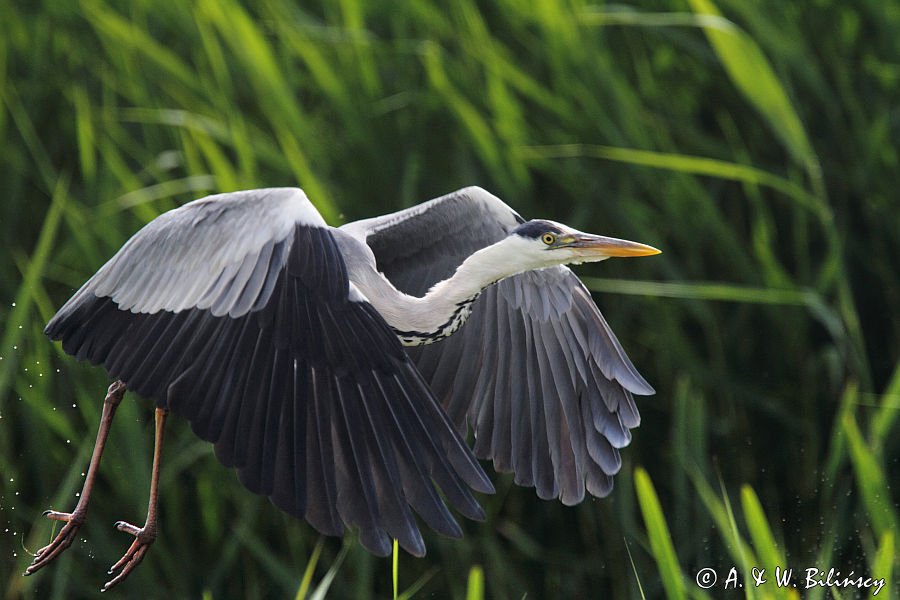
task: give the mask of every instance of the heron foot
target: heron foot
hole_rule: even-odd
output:
[[[62,521],[66,523],[63,527],[49,544],[38,550],[33,561],[26,569],[24,573],[25,576],[31,575],[51,562],[70,546],[75,539],[79,529],[86,519],[86,511],[77,508],[71,513],[59,512],[50,510],[44,511],[43,516],[51,520]]]
[[[101,588],[102,593],[121,583],[141,563],[150,547],[157,537],[156,523],[150,521],[140,528],[124,521],[118,521],[115,525],[116,529],[133,535],[135,539],[122,557],[109,569],[108,573],[112,574],[119,571],[117,575]]]

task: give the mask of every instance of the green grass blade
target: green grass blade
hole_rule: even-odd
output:
[[[876,452],[880,452],[884,444],[888,440],[890,432],[900,416],[900,363],[899,361],[882,395],[880,404],[876,413],[871,420],[870,429],[872,444]]]
[[[849,453],[860,492],[873,529],[876,535],[880,537],[887,531],[899,531],[897,517],[892,508],[891,492],[887,482],[885,471],[878,462],[874,454],[864,440],[853,414],[848,413],[843,416],[842,427],[848,443]]]
[[[770,188],[780,192],[790,198],[799,206],[813,213],[821,216],[823,212],[819,200],[802,187],[793,182],[758,168],[717,159],[666,152],[662,152],[610,146],[583,144],[563,144],[548,146],[526,146],[519,149],[521,157],[526,160],[536,160],[562,158],[588,157],[696,175],[706,176],[752,184]]]
[[[774,537],[764,510],[754,490],[746,485],[741,487],[741,502],[744,516],[757,556],[762,563],[757,566],[764,568],[769,581],[774,581],[775,569],[779,567],[785,568],[788,564]],[[767,590],[769,597],[786,598],[791,597],[785,588],[776,587]]]
[[[399,595],[397,600],[409,600],[431,580],[441,569],[436,567],[427,571],[408,588]]]
[[[895,540],[896,530],[892,531],[884,531],[881,537],[876,555],[872,563],[872,579],[884,579],[883,591],[887,592],[886,600],[890,600],[897,597],[891,595],[891,591],[895,591],[893,585],[893,573],[894,565],[898,558],[895,549]]]
[[[305,600],[309,592],[313,576],[324,546],[324,537],[320,536],[308,561],[299,587],[295,596],[295,600]]]
[[[21,284],[16,295],[16,299],[6,322],[0,346],[0,355],[3,359],[0,363],[0,410],[1,413],[6,396],[5,391],[9,386],[13,372],[17,368],[19,355],[16,350],[25,334],[24,325],[27,321],[34,298],[34,292],[38,287],[38,283],[44,272],[63,216],[68,198],[68,178],[60,178],[53,193],[49,209],[44,219],[35,249],[32,254]]]
[[[700,475],[701,469],[688,465],[684,465],[687,473],[691,479],[699,496],[709,515],[713,520],[719,534],[722,538],[729,553],[743,571],[745,575],[749,573],[749,569],[758,562],[752,550],[747,542],[742,536],[737,525],[728,496],[723,488],[720,499],[706,480]],[[753,590],[744,588],[749,597],[753,594]]]
[[[648,538],[654,558],[659,569],[662,582],[668,598],[681,600],[687,597],[685,585],[669,531],[659,500],[649,476],[643,468],[637,467],[634,473],[635,489],[647,531]]]
[[[806,289],[788,289],[762,288],[717,282],[662,282],[601,278],[583,276],[582,281],[593,292],[712,301],[721,301],[768,305],[805,306],[813,317],[817,319],[837,341],[843,338],[843,323],[837,313],[829,307],[817,291]]]
[[[133,51],[137,52],[163,71],[166,77],[175,80],[178,84],[187,88],[197,89],[199,82],[189,65],[170,49],[153,38],[145,29],[137,23],[129,21],[127,17],[108,9],[103,3],[92,0],[84,0],[81,5],[90,24],[111,40],[123,51]]]
[[[623,538],[623,540],[625,547],[629,560],[638,590],[641,599],[645,600],[646,598],[640,576],[636,566],[629,546],[627,540]]]
[[[466,600],[484,600],[484,573],[481,566],[475,565],[470,568],[467,586]]]
[[[796,160],[805,168],[812,164],[817,164],[817,160],[800,119],[793,107],[788,95],[762,51],[754,41],[736,26],[724,27],[720,23],[713,27],[703,27],[706,35],[732,81],[751,104],[755,106],[769,124],[774,133],[779,137]],[[688,0],[695,13],[722,17],[712,0]]]
[[[320,583],[309,597],[309,600],[325,600],[328,592],[335,578],[352,545],[345,543],[335,560]]]
[[[395,537],[393,541],[392,564],[392,579],[393,599],[397,600],[398,596],[398,574],[399,552],[398,541]]]
[[[720,16],[710,15],[700,15],[682,12],[644,12],[622,5],[612,7],[588,6],[579,15],[579,19],[587,25],[606,26],[668,27],[679,26],[685,26],[701,28],[720,28],[726,30],[734,28],[734,24]]]

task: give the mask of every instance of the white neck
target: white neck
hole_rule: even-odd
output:
[[[398,334],[404,343],[419,344],[437,340],[455,331],[468,316],[471,302],[487,287],[505,278],[527,270],[549,266],[555,263],[535,264],[532,246],[524,239],[512,236],[476,252],[466,259],[449,279],[437,283],[421,298],[408,295],[397,290],[380,274],[356,282],[372,304]],[[404,339],[403,332],[435,333],[437,339],[412,341]]]

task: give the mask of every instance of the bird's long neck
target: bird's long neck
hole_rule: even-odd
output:
[[[421,298],[407,295],[395,290],[390,293],[376,294],[371,297],[370,301],[395,331],[405,345],[420,345],[434,342],[450,335],[460,328],[470,314],[472,304],[486,287],[500,280],[528,269],[529,265],[524,264],[514,247],[514,243],[508,243],[508,239],[480,250],[467,258],[450,278],[436,284]],[[385,285],[391,285],[386,280],[382,279]]]

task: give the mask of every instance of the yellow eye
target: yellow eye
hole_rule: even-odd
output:
[[[547,246],[554,244],[556,240],[556,236],[552,233],[548,232],[542,235],[542,240]]]

